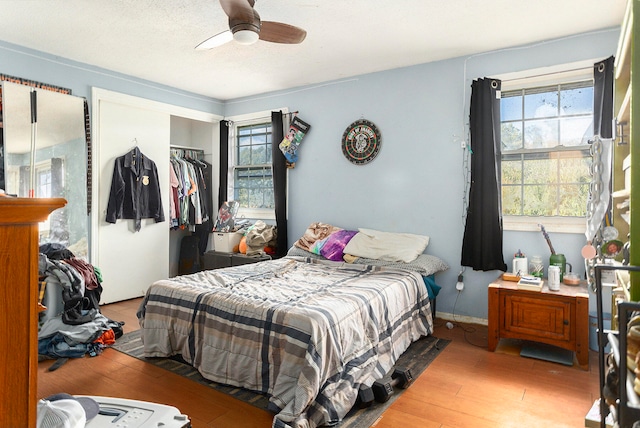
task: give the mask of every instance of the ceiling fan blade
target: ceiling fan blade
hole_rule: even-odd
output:
[[[207,39],[202,42],[195,47],[196,50],[208,50],[222,45],[232,40],[233,40],[233,35],[230,30],[226,30]]]
[[[254,11],[253,7],[254,3],[254,0],[220,0],[221,7],[230,20],[235,20],[249,22],[253,21],[254,17]]]
[[[298,27],[283,23],[268,21],[262,21],[259,35],[259,39],[265,41],[277,43],[292,44],[297,44],[302,42],[306,36],[306,31]]]

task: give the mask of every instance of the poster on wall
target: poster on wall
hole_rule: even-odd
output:
[[[292,121],[285,137],[279,145],[279,147],[286,159],[286,166],[291,169],[294,168],[298,158],[298,151],[303,138],[304,138],[310,129],[310,125],[296,116],[295,116]]]
[[[219,209],[218,215],[214,226],[213,231],[224,232],[229,232],[233,231],[235,218],[237,214],[239,207],[239,202],[235,201],[225,201]]]

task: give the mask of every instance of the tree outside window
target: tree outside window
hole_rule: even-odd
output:
[[[258,209],[271,209],[275,207],[274,198],[272,168],[272,135],[271,122],[244,126],[239,126],[236,131],[234,177],[233,186],[234,200],[238,201],[241,208]]]
[[[593,81],[582,81],[573,83],[506,91],[501,94],[501,140],[502,160],[501,164],[502,206],[503,215],[520,216],[585,217],[589,191],[591,160],[589,139],[593,134]]]

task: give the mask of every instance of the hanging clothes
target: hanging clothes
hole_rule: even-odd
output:
[[[170,161],[170,165],[172,172],[170,173],[171,177],[175,176],[175,179],[171,178],[169,183],[172,187],[172,192],[173,202],[175,209],[171,214],[171,228],[184,228],[189,225],[189,195],[192,190],[192,182],[189,177],[189,170],[186,162],[180,157],[174,154]]]
[[[155,163],[141,152],[137,146],[123,156],[116,158],[114,168],[109,199],[107,207],[106,222],[115,223],[117,219],[134,219],[135,231],[140,231],[142,218],[153,218],[156,223],[165,221],[163,210],[157,169]]]
[[[202,160],[198,160],[199,166],[198,170],[201,175],[200,195],[201,195],[203,211],[203,223],[200,225],[196,225],[195,233],[199,238],[199,251],[202,256],[206,252],[210,235],[213,230],[215,219],[214,211],[218,211],[213,208],[213,198],[212,185],[211,185],[213,176],[212,172],[213,170],[212,165]]]
[[[178,227],[177,216],[179,204],[179,190],[180,182],[177,175],[175,171],[174,165],[170,161],[170,187],[171,191],[170,200],[170,228]]]
[[[197,230],[207,229],[207,234],[212,230],[208,226],[211,215],[211,207],[212,199],[210,182],[211,178],[211,165],[198,158],[202,153],[195,150],[172,149],[170,163],[171,209],[170,228],[190,229],[193,233]]]

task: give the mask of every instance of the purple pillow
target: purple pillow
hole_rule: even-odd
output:
[[[320,249],[320,254],[327,259],[334,261],[343,261],[343,252],[344,248],[357,232],[358,231],[340,230],[329,235],[326,239],[326,241]]]

